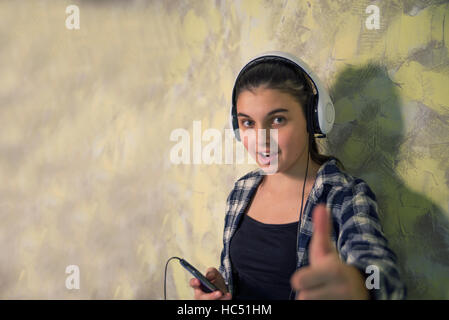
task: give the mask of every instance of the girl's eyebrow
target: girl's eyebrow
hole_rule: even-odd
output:
[[[268,113],[267,116],[268,116],[275,113],[282,112],[288,112],[288,109],[283,108],[280,108],[273,110]],[[251,117],[243,113],[240,112],[236,115],[238,116],[242,116],[246,117],[251,118]]]

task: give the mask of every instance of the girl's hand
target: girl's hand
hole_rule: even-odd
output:
[[[329,215],[324,205],[319,205],[314,209],[313,216],[314,229],[310,246],[310,265],[295,272],[291,278],[291,287],[300,293],[295,298],[299,300],[306,299],[369,299],[370,295],[365,285],[365,280],[362,274],[356,267],[346,264],[341,261],[335,248],[332,244],[330,233],[331,227]]]
[[[232,300],[232,295],[227,290],[225,282],[221,274],[216,268],[211,267],[206,270],[205,277],[220,289],[213,292],[209,293],[204,292],[201,288],[201,284],[199,280],[195,278],[190,279],[189,285],[194,289],[194,296],[195,300]]]

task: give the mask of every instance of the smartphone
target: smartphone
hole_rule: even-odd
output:
[[[184,259],[180,259],[179,261],[182,266],[201,282],[201,288],[204,292],[209,293],[218,290],[222,291],[219,289],[211,282],[204,276],[194,267]]]

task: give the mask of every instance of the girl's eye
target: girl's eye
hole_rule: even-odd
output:
[[[280,124],[284,122],[285,120],[285,118],[283,117],[277,117],[273,119],[281,119],[281,121],[275,124]]]
[[[280,124],[284,123],[286,119],[283,117],[275,117],[274,119],[273,117],[274,124]],[[242,123],[242,126],[247,127],[251,126],[253,122],[253,121],[248,120],[244,120],[240,123]],[[274,121],[277,119],[281,120],[277,122]]]
[[[250,122],[252,122],[248,120],[244,120],[243,119],[242,124],[244,127],[248,127],[248,125],[244,123]]]

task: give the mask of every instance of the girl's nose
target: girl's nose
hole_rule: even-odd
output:
[[[275,141],[277,140],[277,129],[272,129],[268,128],[259,130],[257,135],[258,141],[258,145],[269,145]]]

